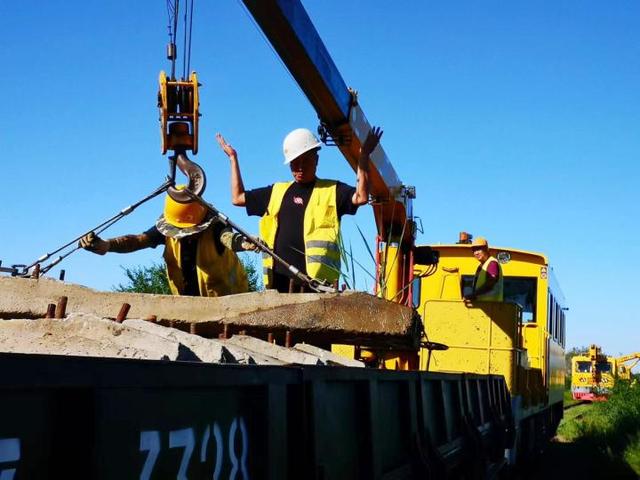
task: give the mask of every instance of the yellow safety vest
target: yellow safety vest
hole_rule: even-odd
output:
[[[475,284],[475,289],[478,289],[487,283],[488,275],[488,267],[491,262],[494,261],[498,264],[499,274],[498,280],[491,290],[476,297],[476,301],[497,302],[502,302],[504,295],[504,286],[502,270],[499,262],[491,255],[483,264],[477,275],[478,275]]]
[[[304,214],[303,235],[305,250],[306,273],[313,278],[326,280],[332,282],[338,280],[340,272],[339,230],[340,226],[336,203],[337,181],[317,179]],[[261,238],[273,250],[278,226],[278,216],[285,193],[293,182],[274,183],[267,210],[260,221],[259,230]],[[263,280],[266,288],[270,288],[272,284],[273,270],[273,260],[268,254],[263,254]]]
[[[213,297],[248,292],[248,283],[246,273],[235,252],[225,248],[222,254],[218,253],[214,236],[215,229],[211,227],[199,234],[196,250],[196,269],[200,296],[207,297]],[[181,295],[184,291],[184,280],[180,263],[181,255],[181,248],[180,241],[166,236],[164,256],[170,288],[174,295]]]

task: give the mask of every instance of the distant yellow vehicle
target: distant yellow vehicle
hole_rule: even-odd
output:
[[[640,352],[618,357],[607,356],[602,353],[600,347],[592,344],[587,355],[579,355],[572,357],[571,365],[572,371],[572,380],[571,384],[572,398],[576,400],[597,401],[606,400],[614,386],[617,379],[629,380],[631,376],[631,370],[640,360]]]

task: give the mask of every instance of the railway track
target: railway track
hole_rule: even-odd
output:
[[[566,411],[577,406],[589,403],[591,403],[591,402],[584,400],[582,400],[568,405],[564,405],[563,409]]]

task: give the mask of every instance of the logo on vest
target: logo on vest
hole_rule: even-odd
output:
[[[293,199],[294,204],[299,205],[303,205],[303,201],[302,197],[296,196],[294,196]]]

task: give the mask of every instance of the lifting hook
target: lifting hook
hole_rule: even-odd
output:
[[[192,197],[183,190],[175,188],[175,183],[176,165],[188,178],[188,184],[186,189],[190,191],[193,195],[200,196],[204,193],[206,186],[206,177],[203,169],[196,163],[190,160],[184,151],[177,152],[174,156],[169,157],[170,167],[170,174],[169,178],[173,185],[169,187],[167,191],[169,196],[178,203],[188,203],[192,201]]]

